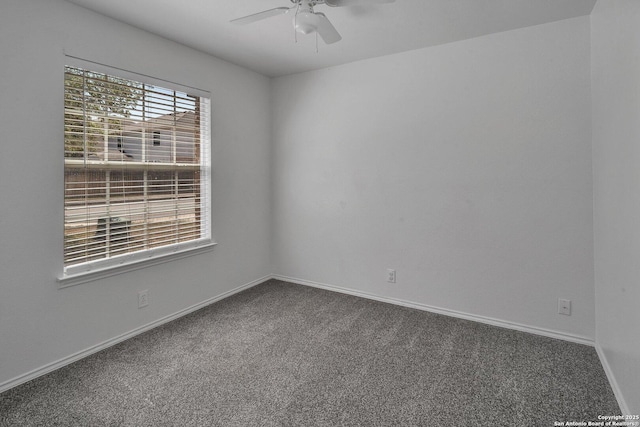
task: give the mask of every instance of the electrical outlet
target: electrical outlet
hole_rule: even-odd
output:
[[[387,282],[392,283],[396,283],[396,270],[392,269],[387,269]]]
[[[138,308],[142,308],[147,306],[148,304],[148,290],[143,290],[138,292]]]
[[[566,299],[558,299],[558,313],[561,314],[570,316],[571,314],[571,301]]]

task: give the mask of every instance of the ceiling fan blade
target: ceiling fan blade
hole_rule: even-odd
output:
[[[331,44],[339,41],[343,38],[340,35],[328,19],[323,13],[314,13],[318,18],[318,23],[316,31],[321,37],[326,44]]]
[[[325,0],[325,4],[332,7],[361,6],[359,5],[375,4],[394,3],[396,0]]]
[[[275,16],[288,13],[287,12],[293,8],[283,7],[271,9],[265,11],[253,14],[243,17],[232,20],[230,22],[235,24],[242,25],[248,24]]]

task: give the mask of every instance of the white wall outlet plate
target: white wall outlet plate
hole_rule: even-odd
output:
[[[392,283],[396,283],[396,270],[392,269],[387,269],[387,282]]]
[[[570,316],[571,314],[571,301],[567,299],[558,299],[558,313],[561,314]]]
[[[138,308],[142,308],[147,306],[148,304],[148,290],[143,290],[138,292]]]

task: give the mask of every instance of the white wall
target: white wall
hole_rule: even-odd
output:
[[[592,49],[593,144],[596,324],[596,339],[612,377],[624,410],[633,414],[640,413],[640,168],[640,5],[637,0],[599,0],[591,14]]]
[[[11,383],[12,379],[193,305],[270,274],[272,262],[269,258],[270,214],[269,174],[270,118],[266,112],[270,104],[270,81],[265,77],[101,16],[61,0],[1,0],[0,11],[0,234],[0,387]],[[62,272],[63,226],[63,74],[65,61],[63,50],[109,65],[212,91],[213,187],[213,235],[218,244],[213,252],[98,281],[59,290],[55,279]],[[149,289],[149,307],[138,311],[136,294],[139,289]]]
[[[276,273],[294,278],[516,323],[588,339],[594,338],[594,307],[590,109],[590,71],[589,17],[582,17],[275,79],[273,83],[274,109],[274,201]],[[556,314],[558,297],[573,300],[573,314],[569,317]],[[386,284],[385,268],[397,269],[397,285]]]

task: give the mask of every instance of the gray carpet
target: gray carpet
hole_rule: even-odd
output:
[[[598,414],[608,415],[621,413],[594,349],[590,347],[283,282],[269,281],[11,390],[0,395],[0,426],[330,426],[553,426],[554,421],[596,421]]]

